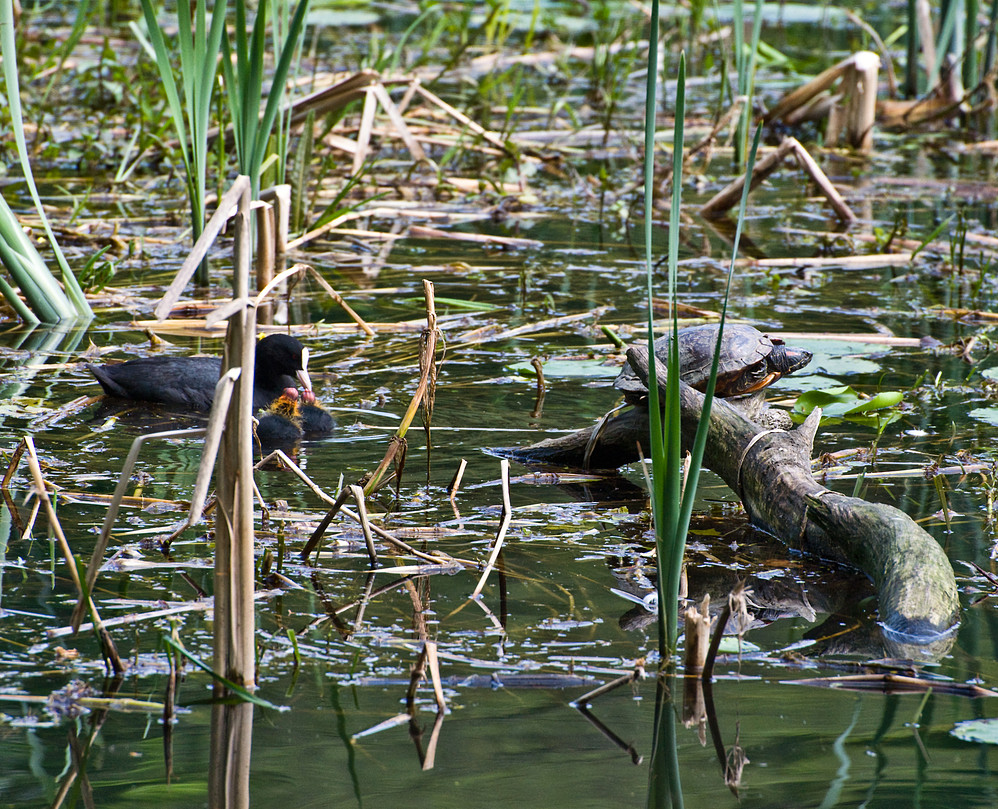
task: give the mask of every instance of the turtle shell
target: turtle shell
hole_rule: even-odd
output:
[[[783,375],[791,373],[807,364],[812,357],[808,352],[789,348],[747,325],[735,325],[725,327],[721,347],[715,393],[722,397],[742,396],[756,392],[771,384]],[[702,392],[708,381],[719,328],[716,324],[682,328],[678,333],[681,376],[686,383]],[[635,401],[647,393],[647,389],[629,363],[625,363],[613,386],[623,392],[628,401]],[[669,335],[655,341],[655,354],[661,362],[668,362]]]

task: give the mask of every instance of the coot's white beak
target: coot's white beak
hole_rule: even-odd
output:
[[[303,347],[301,359],[302,368],[296,372],[296,376],[301,383],[304,390],[301,398],[307,403],[313,403],[316,398],[313,391],[309,374],[307,368],[309,352],[307,347]]]

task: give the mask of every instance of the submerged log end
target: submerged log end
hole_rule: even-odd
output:
[[[808,497],[808,518],[823,527],[834,526],[848,560],[871,576],[877,586],[881,619],[885,637],[889,643],[903,647],[907,652],[896,656],[922,656],[907,654],[908,649],[950,642],[959,621],[960,605],[954,572],[947,556],[937,541],[902,511],[892,506],[832,493],[822,497]]]

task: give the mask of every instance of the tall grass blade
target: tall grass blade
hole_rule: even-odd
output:
[[[732,282],[734,275],[750,188],[750,180],[755,163],[762,132],[762,127],[757,127],[746,166],[746,180],[743,186],[735,232],[732,244],[732,257],[721,307],[720,327],[714,352],[709,378],[704,394],[704,404],[691,452],[691,462],[682,501],[679,523],[685,535],[690,522],[709,429],[710,415],[714,397],[725,323]],[[681,559],[680,566],[669,580],[675,578],[677,585],[676,593],[678,599],[678,584],[681,568]]]
[[[308,7],[307,0],[299,2],[282,40],[278,41],[276,31],[274,46],[276,63],[266,104],[262,104],[266,48],[267,3],[260,4],[251,33],[247,36],[245,0],[237,0],[234,51],[236,66],[232,65],[233,43],[225,36],[223,67],[235,138],[240,171],[250,177],[254,199],[259,193],[261,172],[284,99],[286,82],[301,36]],[[283,178],[287,173],[282,159],[277,167],[277,178]],[[279,143],[277,148],[278,156],[286,155],[286,148]]]
[[[749,47],[745,48],[744,35],[743,0],[735,0],[733,29],[736,53],[735,58],[738,86],[738,95],[746,101],[741,110],[736,134],[735,147],[736,165],[743,165],[747,150],[749,122],[752,116],[752,108],[748,101],[754,93],[755,68],[760,41],[763,0],[756,0],[754,11],[753,24]]]
[[[646,91],[645,156],[645,236],[647,292],[649,304],[648,325],[648,398],[652,471],[651,499],[657,549],[659,604],[659,642],[664,664],[676,648],[678,637],[678,601],[686,536],[690,521],[707,438],[728,302],[745,212],[750,182],[743,187],[730,267],[722,307],[721,329],[718,334],[702,413],[692,447],[688,476],[684,487],[682,479],[682,420],[680,396],[680,365],[676,290],[682,181],[686,67],[685,54],[681,54],[677,75],[673,151],[672,193],[668,245],[668,299],[672,313],[671,336],[668,346],[665,404],[661,406],[655,362],[654,317],[650,303],[653,291],[651,183],[653,179],[654,120],[656,87],[654,66],[657,62],[657,47],[650,38],[648,78]],[[747,172],[752,173],[762,131],[757,130],[749,156]],[[657,20],[653,4],[653,25]]]
[[[0,214],[8,225],[5,237],[9,245],[23,260],[7,267],[28,300],[28,305],[37,315],[37,321],[54,322],[78,318],[91,319],[93,314],[82,290],[57,242],[39,196],[29,161],[20,102],[19,81],[17,66],[14,19],[12,0],[0,0],[0,45],[9,111],[21,166],[27,186],[60,269],[63,283],[61,287],[17,224],[17,220],[5,203]],[[31,247],[30,251],[24,248],[25,242]],[[20,272],[24,273],[19,278],[14,275]],[[28,287],[22,286],[22,278]]]
[[[659,579],[666,586],[658,601],[666,603],[665,628],[666,645],[662,654],[671,654],[676,646],[678,634],[678,608],[679,578],[685,546],[686,527],[680,523],[683,469],[682,464],[680,391],[679,382],[681,374],[678,335],[678,311],[676,285],[681,207],[685,98],[685,54],[681,54],[677,78],[673,150],[672,196],[670,210],[668,253],[668,299],[672,313],[671,334],[667,364],[668,372],[664,413],[664,463],[659,462],[659,468],[664,470],[664,480],[654,485],[663,501],[664,531],[657,532]],[[650,333],[650,357],[654,357],[654,338]]]
[[[657,106],[658,50],[659,28],[659,0],[653,0],[651,13],[647,70],[644,154],[644,195],[646,290],[648,306],[648,343],[649,357],[654,358],[654,315],[651,303],[653,296],[653,249],[652,244],[655,126]],[[658,570],[659,574],[659,648],[664,662],[668,648],[667,621],[668,606],[664,595],[662,555],[662,544],[660,540],[668,529],[663,494],[659,492],[658,484],[665,474],[665,450],[655,362],[650,360],[648,376],[648,404],[650,420],[649,451],[652,462],[651,495],[652,520],[659,552]],[[677,187],[677,177],[673,175],[673,188]],[[669,222],[678,224],[678,217]]]
[[[218,0],[213,6],[210,27],[204,2],[196,5],[196,18],[192,20],[190,5],[182,2],[177,5],[178,31],[177,44],[182,85],[179,89],[174,75],[170,52],[159,26],[152,0],[141,0],[149,41],[163,86],[185,169],[185,177],[191,208],[192,239],[196,242],[204,230],[208,148],[208,133],[211,117],[211,105],[218,69],[219,55],[227,10],[227,0]],[[208,284],[208,265],[206,260],[198,267],[197,282],[203,286]]]

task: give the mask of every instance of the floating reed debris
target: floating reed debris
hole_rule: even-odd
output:
[[[938,693],[974,699],[979,698],[998,697],[998,692],[970,683],[964,683],[902,675],[894,673],[882,673],[880,674],[864,674],[782,681],[782,684],[806,685],[860,692],[875,691],[890,695],[912,693],[917,694]]]

